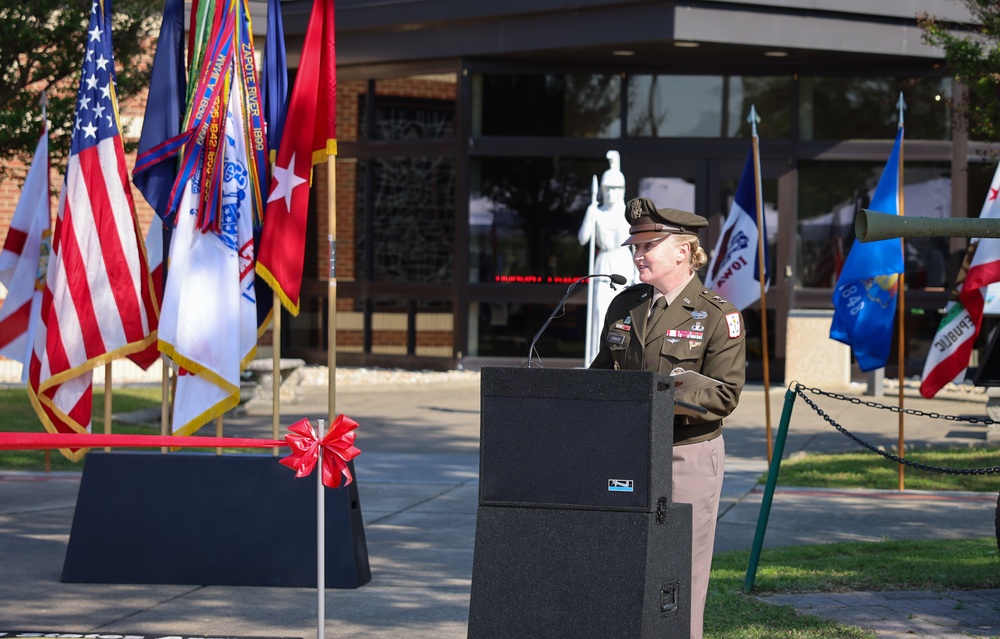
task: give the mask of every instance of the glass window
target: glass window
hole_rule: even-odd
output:
[[[907,139],[950,139],[951,131],[950,99],[952,82],[947,78],[811,77],[803,77],[799,83],[800,111],[800,137],[804,140],[880,139],[892,138],[899,123],[898,99],[901,91],[905,102],[904,119]]]
[[[578,231],[592,197],[592,180],[608,169],[607,160],[595,159],[514,157],[474,159],[470,168],[470,282],[509,283],[513,285],[527,285],[572,279],[585,275],[588,261],[587,247],[578,242]]]
[[[628,136],[633,137],[720,137],[722,133],[722,106],[723,78],[719,76],[687,76],[638,75],[628,77]]]
[[[376,96],[374,115],[374,128],[371,139],[376,140],[401,140],[455,137],[455,102],[448,101],[392,96]],[[359,138],[367,139],[368,124],[367,122],[366,95],[362,93],[359,97],[358,116]]]
[[[599,138],[617,138],[621,136],[620,102],[621,90],[621,76],[610,74],[529,75],[525,74],[484,74],[473,77],[473,134],[492,136],[525,136]]]
[[[799,190],[796,286],[805,287],[832,288],[855,239],[854,220],[857,210],[867,208],[885,163],[861,162],[802,162],[799,167]],[[929,217],[951,217],[951,189],[950,168],[948,164],[911,162],[905,165],[903,203],[905,215]],[[949,256],[948,238],[910,238],[905,241],[906,288],[930,288],[950,286],[945,277]]]
[[[748,120],[751,104],[755,107],[757,113],[761,120],[757,125],[758,135],[762,138],[792,138],[793,82],[791,77],[737,77],[727,77],[728,89],[728,108],[726,132],[729,137],[742,138],[749,138],[752,132],[751,126]]]
[[[356,215],[357,261],[357,277],[364,280],[366,251],[366,242],[371,241],[372,268],[371,279],[378,282],[400,282],[444,283],[453,281],[455,162],[450,156],[379,158],[358,162],[356,187],[358,192]],[[366,221],[365,197],[373,197],[373,237],[365,237]],[[369,170],[371,174],[371,192],[364,187]]]
[[[468,350],[469,356],[484,357],[513,357],[526,360],[532,338],[541,328],[553,310],[552,304],[536,304],[512,302],[502,302],[494,303],[481,302],[471,304],[469,310],[470,332]],[[586,326],[586,305],[567,303],[564,313],[553,319],[535,346],[539,359],[543,364],[550,358],[576,358],[583,366],[583,360]]]

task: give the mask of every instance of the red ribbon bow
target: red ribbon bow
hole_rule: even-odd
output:
[[[329,488],[340,488],[342,474],[346,479],[345,486],[350,484],[353,479],[347,463],[360,454],[360,450],[353,445],[356,437],[357,422],[341,414],[336,418],[323,438],[319,439],[307,417],[288,427],[292,433],[285,436],[285,440],[292,451],[290,455],[281,459],[280,463],[296,471],[296,478],[305,477],[312,473],[322,451],[322,483]]]

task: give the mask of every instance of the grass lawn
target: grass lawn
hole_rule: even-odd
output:
[[[880,590],[931,590],[1000,588],[1000,574],[997,542],[994,537],[974,540],[918,541],[888,541],[864,543],[839,543],[766,549],[762,552],[756,576],[754,594],[797,592],[834,592]],[[790,607],[767,604],[744,592],[743,588],[749,559],[749,551],[735,551],[715,555],[705,617],[706,639],[771,639],[777,637],[793,637],[798,639],[873,638],[873,634],[816,617],[798,614]]]
[[[871,452],[857,452],[840,454],[809,454],[781,461],[777,482],[779,486],[829,488],[898,489],[898,464]],[[927,471],[907,466],[904,472],[905,489],[926,490],[1000,492],[1000,472],[989,474],[957,474]],[[1000,468],[1000,448],[972,447],[932,449],[905,452],[904,458],[929,466],[948,469],[969,469]],[[760,483],[767,481],[765,474]]]

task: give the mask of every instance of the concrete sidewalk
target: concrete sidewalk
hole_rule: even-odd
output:
[[[457,639],[466,637],[478,490],[479,387],[475,381],[337,387],[337,410],[360,422],[357,444],[364,451],[355,464],[373,579],[360,589],[326,591],[326,636],[339,637]],[[200,586],[65,584],[59,581],[79,485],[79,475],[2,473],[0,481],[0,632],[11,630],[223,636],[316,636],[316,593],[314,589]],[[949,539],[993,537],[996,493],[933,494],[916,491],[828,491],[783,489],[775,495],[764,546],[886,539]],[[933,637],[1000,636],[1000,592],[919,594],[923,607],[911,604],[917,594],[854,593],[851,597],[808,595],[773,597],[771,601],[876,630],[880,637],[913,637],[906,630]],[[751,548],[763,493],[756,481],[766,470],[766,401],[771,409],[772,437],[777,434],[786,389],[772,389],[768,399],[759,385],[748,389],[726,428],[727,469],[716,547],[718,552]],[[873,444],[894,447],[898,438],[898,414],[819,396],[814,400],[843,426]],[[794,402],[785,453],[855,450],[859,446],[827,424],[800,399]],[[984,444],[986,426],[906,416],[906,448]],[[958,396],[929,400],[907,395],[905,407],[932,413],[985,418],[985,396]],[[271,437],[270,402],[253,401],[246,415],[226,419],[227,436]],[[327,392],[325,387],[302,388],[296,403],[282,406],[282,430],[301,417],[325,417]],[[879,402],[895,406],[896,397],[883,397]]]

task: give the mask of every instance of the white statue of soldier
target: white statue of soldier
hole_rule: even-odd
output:
[[[625,218],[625,178],[620,169],[620,153],[611,149],[606,156],[610,164],[609,170],[605,171],[600,180],[600,204],[597,198],[596,181],[591,203],[588,208],[578,234],[580,244],[590,244],[589,273],[619,274],[625,277],[629,286],[638,281],[638,274],[633,261],[631,247],[621,245],[629,237],[629,225]],[[599,350],[599,339],[604,316],[611,301],[617,292],[603,279],[588,282],[589,313],[587,320],[587,335],[585,366],[588,366]]]

